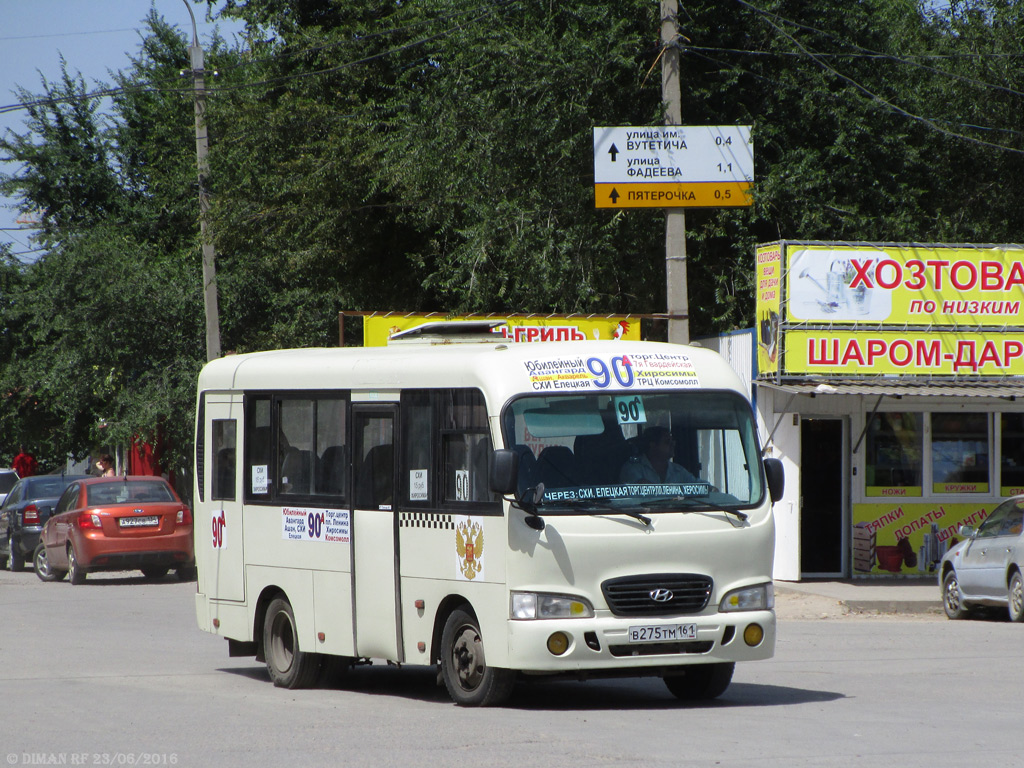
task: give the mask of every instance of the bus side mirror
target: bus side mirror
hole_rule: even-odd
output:
[[[783,496],[785,484],[784,468],[781,460],[776,458],[766,458],[763,462],[768,486],[771,499],[773,503],[778,502]]]
[[[489,480],[490,490],[503,495],[508,495],[514,493],[518,484],[518,472],[519,456],[515,451],[508,449],[497,449],[493,451],[490,465]]]

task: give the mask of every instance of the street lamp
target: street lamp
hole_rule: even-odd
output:
[[[220,343],[219,316],[214,247],[208,232],[207,214],[210,207],[206,184],[209,169],[208,158],[208,137],[205,118],[204,58],[202,49],[199,44],[195,17],[187,0],[182,0],[191,16],[193,35],[192,44],[189,49],[194,91],[195,133],[200,211],[203,293],[206,330],[206,344],[207,362],[221,356]]]

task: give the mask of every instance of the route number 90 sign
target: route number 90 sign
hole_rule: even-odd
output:
[[[688,355],[674,353],[628,354],[604,357],[594,356],[534,358],[523,362],[532,391],[600,390],[624,390],[666,388],[692,388],[701,386],[695,367]],[[616,403],[620,423],[645,421],[641,401],[631,405],[628,398],[622,398],[625,416]]]

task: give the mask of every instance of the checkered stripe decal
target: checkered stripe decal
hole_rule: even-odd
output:
[[[455,526],[452,515],[448,513],[424,512],[402,512],[399,516],[399,527],[418,528],[446,529],[454,530]]]

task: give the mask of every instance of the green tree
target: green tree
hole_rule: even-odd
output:
[[[99,443],[128,444],[137,439],[175,446],[164,458],[174,470],[188,465],[195,377],[201,364],[202,317],[190,90],[183,88],[178,72],[186,67],[187,47],[177,33],[152,12],[147,19],[150,31],[130,71],[119,74],[111,111],[100,113],[97,98],[88,95],[82,80],[65,73],[59,84],[42,83],[46,95],[29,106],[28,134],[4,140],[0,146],[25,166],[22,173],[3,179],[3,190],[19,194],[24,208],[43,211],[40,241],[47,251],[34,264],[6,263],[1,278],[9,284],[2,316],[8,344],[0,361],[0,389],[6,396],[0,408],[0,421],[55,464],[68,454],[80,456]]]

